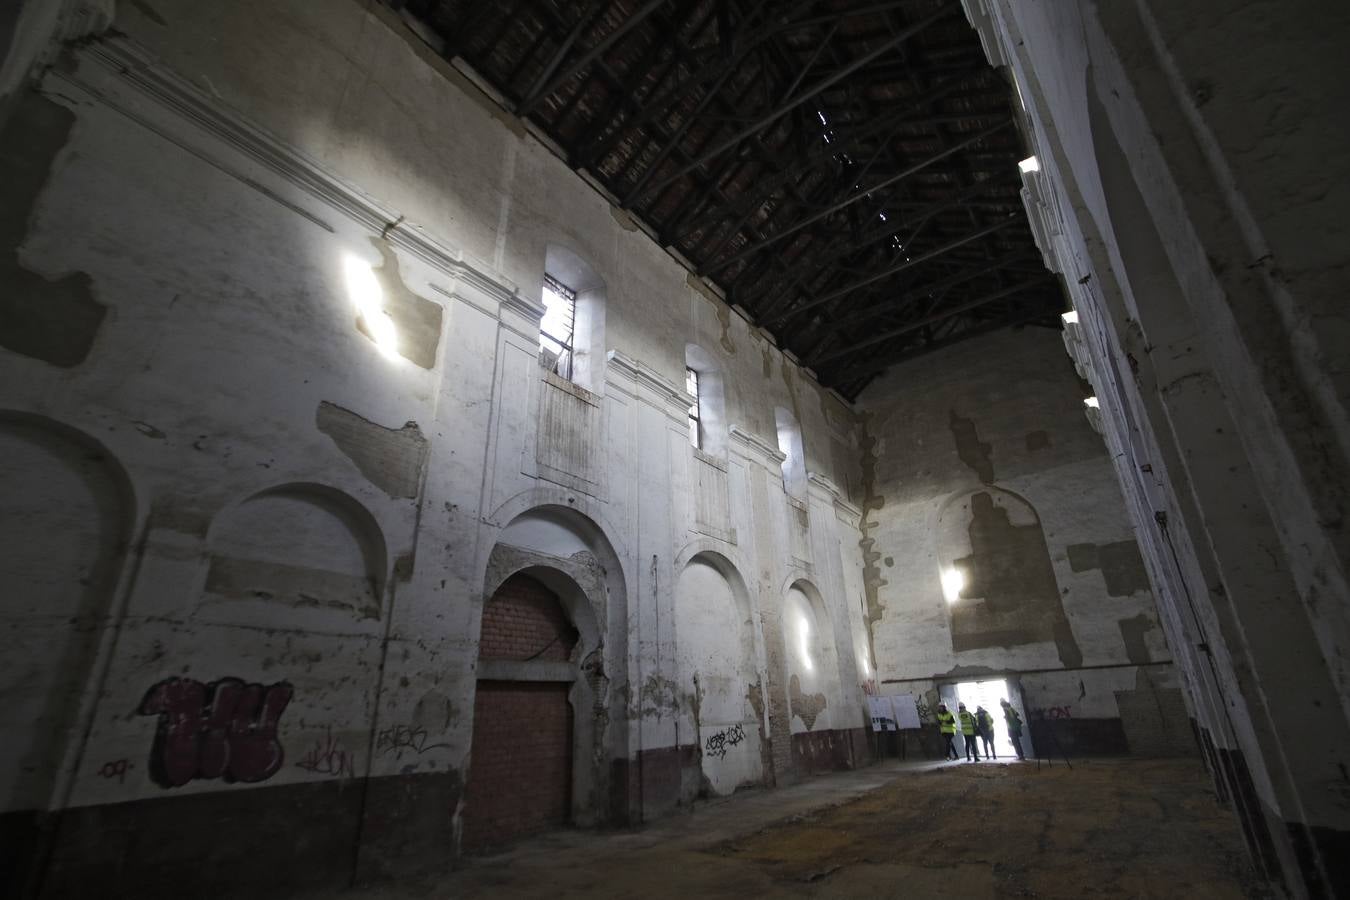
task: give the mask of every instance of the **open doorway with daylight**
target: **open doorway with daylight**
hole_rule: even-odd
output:
[[[992,715],[994,723],[994,748],[998,758],[1016,759],[1016,755],[1002,711],[1001,701],[1007,699],[1023,718],[1023,749],[1027,756],[1031,755],[1028,737],[1029,730],[1025,724],[1025,714],[1015,696],[1011,693],[1006,679],[991,679],[980,681],[963,682],[954,685],[957,703],[963,703],[972,714],[981,706]],[[983,741],[980,745],[983,754]]]

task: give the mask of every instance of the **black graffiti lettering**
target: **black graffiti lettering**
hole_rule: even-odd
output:
[[[376,740],[376,754],[385,755],[392,752],[400,755],[405,750],[415,753],[419,755],[433,749],[449,747],[447,743],[428,744],[429,736],[427,730],[419,726],[396,725],[379,731]]]
[[[742,724],[737,724],[729,728],[715,733],[706,738],[704,749],[704,756],[721,759],[727,755],[729,749],[741,743],[745,738],[744,730]]]

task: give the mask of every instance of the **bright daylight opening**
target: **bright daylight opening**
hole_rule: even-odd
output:
[[[1075,309],[1062,314],[1062,321],[1066,324],[1076,324],[1078,321],[1078,315]]]
[[[1033,155],[1019,162],[1018,165],[1019,170],[1023,173],[1035,172],[1039,171],[1039,163],[1037,157]]]
[[[802,662],[807,671],[813,671],[814,666],[810,651],[810,625],[805,615],[798,615],[798,626],[800,646],[799,649]]]
[[[961,571],[953,567],[943,571],[941,575],[944,596],[949,603],[954,603],[960,598],[960,594],[965,585],[964,575]]]
[[[959,683],[956,687],[958,702],[964,703],[970,713],[974,714],[980,705],[993,716],[995,740],[994,745],[996,756],[1012,759],[1016,758],[1016,752],[1009,737],[1000,701],[1006,699],[1011,700],[1005,678],[984,681]],[[982,740],[980,746],[981,756],[984,752]],[[1025,727],[1024,729],[1024,751],[1025,749]]]
[[[398,345],[397,330],[392,320],[382,308],[383,292],[369,264],[354,255],[348,255],[343,260],[344,275],[349,296],[356,308],[359,316],[367,331],[381,353],[391,358],[397,355]]]
[[[1092,397],[1085,398],[1083,402],[1086,407],[1093,408],[1099,408],[1099,399],[1095,396],[1090,396]]]
[[[576,292],[547,274],[542,289],[542,297],[545,313],[540,322],[540,346],[545,367],[568,380],[572,379],[572,370],[576,304]]]

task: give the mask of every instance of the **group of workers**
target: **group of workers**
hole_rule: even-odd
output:
[[[937,719],[945,744],[947,760],[959,760],[960,756],[954,742],[958,727],[963,737],[966,761],[980,761],[978,741],[982,739],[986,758],[997,759],[994,743],[994,720],[992,714],[979,705],[973,714],[968,711],[964,703],[958,703],[958,711],[954,716],[943,703],[937,706]],[[1025,759],[1021,741],[1022,729],[1022,718],[1005,698],[1000,703],[1009,735],[1018,759]]]

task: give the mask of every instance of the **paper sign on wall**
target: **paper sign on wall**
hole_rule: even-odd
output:
[[[897,729],[890,697],[878,696],[867,696],[871,721],[871,726],[874,731],[893,731]]]
[[[898,729],[918,729],[922,726],[917,712],[916,700],[913,694],[907,693],[881,698],[891,700],[893,711],[893,717]]]

